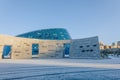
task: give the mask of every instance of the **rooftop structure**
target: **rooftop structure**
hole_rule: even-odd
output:
[[[53,28],[49,29],[43,29],[29,32],[22,34],[16,36],[19,37],[28,38],[37,39],[41,39],[54,40],[70,40],[71,38],[67,30],[63,28]]]

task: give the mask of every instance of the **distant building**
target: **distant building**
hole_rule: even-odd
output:
[[[104,43],[103,42],[99,42],[100,50],[104,49]]]
[[[102,45],[100,41],[99,45],[100,43],[100,49],[102,57],[106,57],[105,56],[107,57],[108,54],[113,54],[118,56],[119,54],[120,56],[120,41],[116,42],[115,42],[110,45],[106,45],[102,43]]]
[[[117,41],[117,45],[120,46],[120,41]]]
[[[116,46],[118,45],[114,42],[113,41],[112,46]]]

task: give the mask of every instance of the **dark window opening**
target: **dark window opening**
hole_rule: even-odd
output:
[[[85,50],[82,50],[82,52],[85,52]]]
[[[95,47],[98,45],[93,45]]]
[[[80,46],[80,48],[83,48],[83,46]]]
[[[92,48],[90,51],[93,52]]]

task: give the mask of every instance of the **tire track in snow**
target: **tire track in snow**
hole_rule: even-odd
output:
[[[47,76],[52,76],[61,75],[68,74],[81,73],[85,73],[92,72],[96,72],[109,71],[120,71],[120,69],[108,69],[106,70],[95,70],[81,71],[76,71],[66,72],[52,73],[45,74],[35,75],[27,76],[19,77],[11,78],[1,79],[4,80],[10,80],[23,79],[33,77]]]

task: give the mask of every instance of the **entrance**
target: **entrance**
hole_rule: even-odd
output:
[[[3,51],[2,58],[5,59],[10,59],[11,57],[11,46],[9,45],[5,45],[3,49]]]
[[[69,55],[70,43],[65,43],[64,46],[63,57],[69,57]]]
[[[38,55],[39,53],[39,44],[32,44],[32,55]]]

